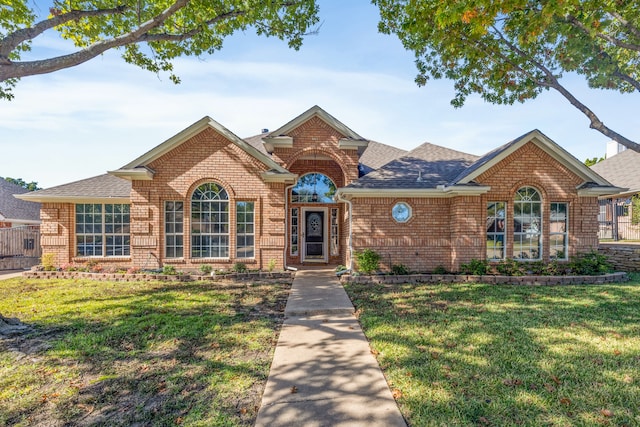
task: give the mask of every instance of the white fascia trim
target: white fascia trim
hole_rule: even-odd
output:
[[[264,145],[267,152],[271,154],[274,150],[275,147],[284,148],[293,148],[293,137],[289,136],[271,136],[263,138]]]
[[[29,197],[26,194],[22,197],[14,196],[22,200],[33,202],[46,203],[103,203],[130,204],[131,202],[130,197],[99,197],[91,196],[93,197],[81,196],[48,196],[44,195],[40,196],[32,195],[36,197]]]
[[[295,182],[298,177],[298,174],[286,173],[281,173],[270,171],[261,172],[261,176],[264,182],[271,183],[283,183],[290,184]]]
[[[5,217],[1,218],[2,222],[8,222],[14,224],[15,224],[36,225],[41,224],[41,220],[29,220],[21,219],[3,218]]]
[[[131,181],[135,180],[148,181],[152,181],[155,173],[146,168],[136,168],[132,169],[121,169],[107,172],[108,174]]]
[[[629,193],[623,188],[616,187],[610,186],[612,187],[599,187],[584,189],[578,189],[577,193],[579,197],[596,197],[608,195],[625,194]]]
[[[361,148],[366,148],[370,142],[366,140],[356,140],[347,138],[343,138],[338,141],[338,148],[343,149],[345,149],[350,150],[348,149],[355,150]]]
[[[403,197],[426,198],[445,198],[466,195],[471,195],[473,196],[485,194],[492,188],[488,186],[454,186],[446,187],[442,186],[437,188],[419,189],[372,189],[368,188],[364,189],[339,189],[337,192],[338,196],[347,200],[354,198],[387,197],[394,198]]]

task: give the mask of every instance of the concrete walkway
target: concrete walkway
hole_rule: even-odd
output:
[[[9,279],[17,277],[21,277],[24,270],[0,270],[0,280]]]
[[[390,390],[357,320],[353,315],[354,309],[344,290],[332,270],[320,270],[302,270],[297,272],[285,310],[285,319],[276,348],[269,376],[256,422],[256,427],[289,426],[319,427],[324,426],[407,427],[391,394]]]

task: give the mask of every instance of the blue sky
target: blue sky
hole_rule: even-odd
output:
[[[377,33],[378,13],[376,7],[363,0],[343,2],[320,0],[320,16],[323,23],[318,35],[308,37],[299,52],[289,49],[283,41],[256,36],[249,31],[229,38],[221,51],[209,57],[179,59],[174,66],[183,83],[176,86],[164,75],[157,76],[124,63],[115,50],[83,65],[51,74],[24,78],[18,85],[13,102],[0,101],[0,175],[35,181],[45,188],[104,173],[122,166],[205,116],[210,116],[241,137],[256,135],[262,128],[276,129],[314,105],[318,105],[364,137],[409,150],[426,141],[469,153],[482,154],[533,129],[539,129],[579,159],[604,155],[607,138],[588,128],[588,120],[559,95],[548,91],[533,101],[512,106],[493,106],[473,96],[462,109],[454,109],[449,103],[453,95],[452,82],[444,80],[433,81],[420,88],[413,82],[416,73],[412,54],[405,51],[397,38]],[[611,127],[635,141],[640,140],[640,129],[637,113],[640,96],[588,90],[581,80],[570,76],[565,83]],[[53,35],[34,44],[33,56],[65,53],[68,46]]]

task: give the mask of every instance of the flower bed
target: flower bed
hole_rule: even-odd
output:
[[[225,280],[246,281],[262,279],[275,279],[292,278],[294,273],[289,271],[283,272],[254,272],[230,273],[211,275],[187,274],[181,274],[169,275],[160,273],[142,272],[134,274],[124,273],[103,273],[72,271],[33,271],[23,272],[23,277],[28,278],[40,278],[44,279],[61,278],[66,278],[70,279],[81,278],[102,281],[123,281],[127,282],[138,281],[180,281],[185,282],[198,280],[203,281],[216,281]]]
[[[587,284],[621,283],[629,280],[627,273],[621,272],[612,273],[594,276],[587,275],[539,276],[511,276],[489,275],[467,275],[445,274],[421,274],[399,275],[362,275],[354,276],[345,274],[340,277],[341,282],[362,283],[386,283],[390,284],[409,283],[475,283],[521,285],[564,285]]]

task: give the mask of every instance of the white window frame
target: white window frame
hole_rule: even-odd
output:
[[[191,259],[229,259],[230,235],[230,202],[228,193],[223,186],[214,182],[208,182],[197,187],[190,198],[191,214],[191,228],[190,232],[191,254]],[[218,243],[213,244],[214,240]]]
[[[236,257],[246,259],[255,259],[255,205],[254,201],[236,201]],[[250,247],[250,256],[240,256],[239,252],[245,250],[249,253],[248,247]],[[250,211],[245,209],[241,211],[240,207],[243,205],[252,207]],[[239,244],[241,240],[244,240],[243,245]],[[247,245],[247,240],[250,240],[251,244]],[[240,218],[241,213],[243,217],[242,222]]]
[[[550,258],[560,260],[568,260],[569,220],[569,204],[565,202],[550,202],[550,231],[549,238]],[[564,204],[564,221],[560,218],[556,208]],[[562,223],[563,221],[562,230],[560,231],[553,231],[554,223]],[[562,236],[562,245],[554,244],[554,237],[558,236]],[[564,256],[558,258],[557,253],[561,250]],[[554,213],[557,215],[554,219]]]
[[[180,200],[164,201],[164,229],[165,257],[172,259],[182,259],[184,256],[184,215],[185,211],[184,207],[185,203]],[[177,204],[181,205],[181,209],[177,209]],[[172,255],[168,255],[171,249]],[[168,205],[172,203],[172,207]],[[169,242],[171,240],[171,245]]]
[[[75,249],[76,257],[88,257],[113,258],[130,257],[130,229],[131,223],[130,204],[109,203],[105,204],[99,203],[77,203],[75,207],[75,233],[76,239]],[[78,246],[92,244],[93,250],[88,255],[86,251],[81,254]],[[121,212],[114,212],[116,206],[122,207]],[[92,212],[86,212],[86,206],[92,206]],[[107,213],[107,206],[112,206],[112,211]],[[113,241],[120,239],[121,243],[117,244]],[[91,231],[87,233],[87,227],[91,227]],[[110,251],[119,253],[106,254]],[[112,221],[107,221],[110,215]],[[86,222],[90,218],[94,221]],[[95,211],[97,206],[99,211]]]

